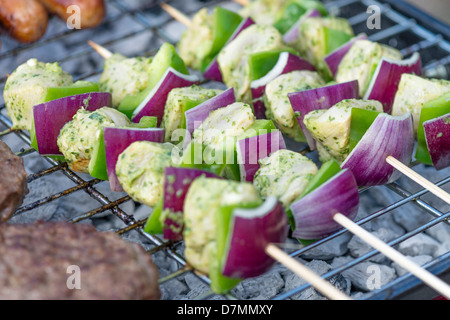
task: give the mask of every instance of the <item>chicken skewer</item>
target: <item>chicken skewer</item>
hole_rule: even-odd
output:
[[[354,233],[360,236],[369,243],[395,261],[427,283],[445,296],[449,296],[447,285],[419,266],[413,264],[407,259],[399,253],[391,248],[386,244],[372,237],[368,237],[366,232],[361,228],[361,230],[349,219],[339,214],[333,217],[334,220]],[[313,275],[309,274],[309,270],[305,270],[304,266],[291,260],[289,256],[277,248],[273,243],[267,246],[266,251],[269,255],[291,269],[293,271],[309,280],[308,282],[320,288],[320,290],[324,290],[328,293],[328,297],[341,299],[343,298],[340,292],[336,294],[327,289],[328,283],[324,284]],[[385,160],[398,170],[412,178],[437,195],[443,198],[449,204],[449,197],[447,193],[417,174],[412,170],[393,157],[389,156]]]

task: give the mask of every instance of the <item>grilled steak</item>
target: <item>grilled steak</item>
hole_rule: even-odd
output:
[[[72,224],[65,222],[38,222],[31,224],[0,224],[0,299],[27,300],[47,300],[51,299],[68,300],[131,300],[160,299],[160,292],[158,284],[158,271],[150,256],[141,246],[126,241],[116,234],[111,232],[100,232],[90,225],[82,224]]]
[[[27,182],[26,178],[27,174],[24,168],[23,159],[13,153],[6,143],[0,140],[0,223],[9,219],[20,205],[22,204],[25,196],[28,192]]]

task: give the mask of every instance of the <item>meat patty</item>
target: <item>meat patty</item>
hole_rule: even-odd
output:
[[[12,216],[18,207],[22,204],[26,194],[28,193],[27,180],[27,174],[24,167],[23,159],[13,153],[7,144],[0,140],[0,223],[6,221]]]
[[[128,242],[113,232],[101,232],[86,224],[73,224],[65,222],[38,222],[30,224],[0,224],[0,299],[25,300],[141,300],[160,299],[160,292],[158,282],[158,271],[149,254],[139,245]]]

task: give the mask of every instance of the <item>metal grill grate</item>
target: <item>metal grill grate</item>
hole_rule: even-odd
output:
[[[6,73],[29,58],[56,61],[77,80],[97,79],[103,65],[101,58],[87,45],[87,40],[92,40],[114,51],[130,56],[139,55],[153,55],[163,42],[177,43],[183,27],[162,10],[156,1],[107,0],[108,14],[102,25],[94,30],[68,30],[53,18],[47,35],[39,42],[29,45],[19,45],[5,38],[0,56],[0,67],[3,72],[0,84],[2,90],[6,80]],[[150,244],[148,253],[153,255],[162,253],[177,265],[173,272],[162,277],[159,284],[163,286],[180,275],[191,271],[208,286],[209,280],[188,267],[180,251],[183,244],[168,242],[158,237],[147,235],[141,229],[147,217],[137,217],[126,211],[127,204],[135,205],[128,195],[108,193],[103,181],[72,172],[65,164],[60,164],[50,158],[45,158],[46,167],[29,173],[28,184],[58,175],[63,176],[70,184],[64,190],[45,195],[34,201],[26,203],[18,209],[15,216],[33,215],[34,211],[61,199],[81,204],[86,194],[94,203],[91,209],[79,211],[68,220],[74,224],[95,216],[112,217],[117,220],[115,231],[124,237],[133,232],[143,241]],[[427,29],[416,19],[404,15],[386,2],[367,0],[325,0],[325,4],[331,13],[348,18],[356,33],[366,32],[370,39],[396,47],[405,55],[417,51],[421,52],[426,76],[448,78],[450,71],[450,43],[446,39],[449,35],[439,34],[438,30]],[[373,188],[386,188],[396,197],[381,208],[372,209],[368,216],[356,222],[361,225],[374,221],[379,217],[390,214],[400,207],[407,206],[430,217],[424,224],[387,243],[393,246],[438,224],[449,223],[450,211],[425,190],[406,186],[401,179],[393,184]],[[379,289],[365,295],[363,299],[395,299],[417,297],[435,297],[433,293],[410,273],[398,278]],[[2,101],[0,108],[0,138],[20,146],[14,152],[23,157],[25,163],[41,158],[30,146],[29,136],[24,132],[10,130],[11,124]],[[229,1],[166,1],[190,16],[203,6],[223,5],[229,8],[240,8],[236,3]],[[450,276],[450,251],[424,265],[432,272],[448,280]],[[367,7],[374,4],[382,8],[382,29],[369,31],[366,26]],[[378,254],[375,249],[347,263],[324,274],[323,278],[329,278]],[[297,257],[347,232],[343,230],[308,246],[292,251],[290,255]],[[430,179],[444,188],[449,186],[450,172],[444,170],[440,172],[433,171]],[[287,299],[311,286],[306,284],[277,295],[272,299]],[[196,298],[203,299],[216,298],[207,289]],[[70,54],[65,50],[58,50],[59,43],[64,43]],[[369,188],[361,189],[362,197]],[[234,299],[230,294],[222,298]],[[128,27],[119,29],[116,25]],[[421,165],[413,164],[413,168]]]

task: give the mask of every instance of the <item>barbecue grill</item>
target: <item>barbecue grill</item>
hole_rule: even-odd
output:
[[[0,138],[12,146],[14,152],[22,157],[29,172],[27,181],[31,185],[43,181],[57,181],[50,193],[26,198],[24,203],[17,211],[13,219],[26,221],[35,219],[34,214],[58,202],[73,203],[76,212],[54,219],[65,219],[73,223],[83,223],[93,219],[107,221],[104,226],[98,225],[101,231],[111,228],[127,240],[141,242],[152,256],[165,256],[166,271],[160,275],[160,287],[169,286],[172,280],[190,273],[201,283],[196,299],[236,299],[233,294],[218,296],[208,290],[209,279],[187,266],[182,253],[183,243],[167,241],[159,237],[146,234],[142,228],[151,209],[133,202],[127,194],[110,192],[108,183],[83,174],[75,173],[64,164],[40,156],[31,148],[28,132],[10,130],[12,124],[2,102],[0,109]],[[99,28],[83,30],[69,30],[64,23],[56,19],[51,20],[47,34],[38,42],[26,45],[18,45],[15,41],[5,38],[0,53],[0,83],[3,91],[7,73],[30,58],[51,62],[56,61],[77,80],[97,80],[104,64],[101,57],[86,43],[91,39],[110,50],[129,56],[149,56],[154,54],[163,42],[176,43],[185,28],[161,9],[157,1],[123,0],[107,0],[107,15]],[[364,32],[373,40],[398,48],[406,56],[417,50],[421,55],[426,77],[449,79],[450,69],[450,28],[402,1],[348,0],[324,0],[325,5],[331,13],[348,18],[356,33]],[[396,247],[410,238],[440,224],[449,224],[450,213],[449,208],[426,190],[408,182],[407,178],[403,177],[394,183],[383,186],[360,189],[364,208],[370,211],[356,223],[363,226],[404,207],[427,218],[420,225],[389,241],[389,246]],[[437,293],[410,273],[398,277],[379,288],[366,293],[356,298],[365,299],[433,299],[438,297]],[[175,1],[166,1],[189,16],[204,6],[210,7],[221,5],[238,10],[239,5],[231,1]],[[450,283],[450,251],[448,250],[422,266],[444,280]],[[292,257],[301,257],[349,231],[344,229],[313,244],[303,247],[294,242],[284,248]],[[352,260],[330,270],[321,276],[330,280],[345,271],[379,254],[378,250],[371,250]],[[429,179],[445,189],[450,187],[450,170],[425,170]],[[377,5],[382,12],[380,29],[368,29],[366,23],[368,17],[367,8],[371,5]],[[279,300],[289,299],[312,286],[308,282],[291,289],[275,293],[270,299]],[[393,195],[383,203],[371,206],[371,196],[363,197],[371,189],[382,189]],[[412,162],[412,170],[422,170],[425,166]],[[311,152],[304,148],[303,153]],[[203,83],[212,86],[217,84]]]

